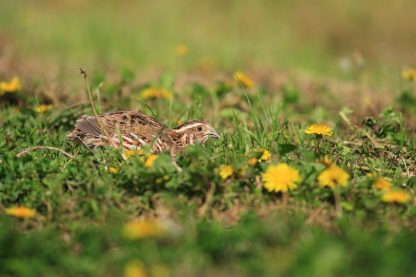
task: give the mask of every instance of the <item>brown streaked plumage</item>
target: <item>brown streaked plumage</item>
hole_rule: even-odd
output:
[[[95,116],[83,116],[75,123],[75,129],[66,136],[71,141],[78,141],[89,147],[107,146],[120,147],[127,149],[140,149],[143,145],[147,144],[151,145],[151,152],[155,154],[165,151],[169,153],[174,158],[188,146],[194,144],[195,142],[204,143],[210,138],[219,138],[218,134],[213,127],[203,121],[195,120],[187,122],[173,129],[169,128],[165,125],[158,122],[152,117],[139,112],[129,111],[122,111],[118,112],[112,112],[99,115],[99,119],[106,132],[103,132]]]

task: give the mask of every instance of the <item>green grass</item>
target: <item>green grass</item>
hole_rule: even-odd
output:
[[[361,3],[321,1],[207,1],[197,4],[192,1],[109,1],[4,1],[0,10],[0,83],[18,75],[22,82],[22,90],[0,95],[0,276],[142,276],[126,274],[132,268],[153,276],[415,276],[416,240],[416,211],[415,200],[416,178],[416,109],[415,82],[400,79],[400,68],[414,64],[415,25],[411,0],[388,0],[382,5],[374,0]],[[167,154],[161,154],[149,169],[138,155],[124,161],[119,150],[106,148],[91,152],[83,146],[68,143],[65,137],[81,115],[92,114],[79,66],[88,71],[95,103],[99,111],[140,110],[173,127],[189,119],[205,119],[219,131],[221,139],[188,148],[177,161],[183,172],[176,170]],[[283,194],[268,192],[263,185],[262,176],[269,166],[285,162],[300,172],[301,180],[283,205]],[[334,191],[319,186],[317,178],[326,167],[321,161],[326,155],[350,175],[349,184]],[[381,176],[387,178],[394,188],[405,191],[412,197],[406,204],[382,202],[383,192],[375,188],[374,181]],[[126,227],[134,219],[144,220],[156,234],[133,240],[126,235]],[[172,99],[143,100],[138,95],[146,87],[160,87],[172,92]],[[321,138],[303,133],[310,124],[323,122],[333,127],[333,136]],[[6,208],[23,205],[37,211],[34,218],[20,219],[6,214]],[[247,90],[234,83],[233,72],[243,69],[256,83],[256,87]],[[220,165],[232,166],[233,174],[224,180],[219,174]],[[178,57],[174,49],[182,43],[189,47],[189,55]],[[263,151],[271,151],[271,159],[250,165],[249,160],[261,158]],[[52,109],[44,114],[34,111],[39,104],[52,104]],[[35,146],[49,146],[57,149],[31,149],[23,156],[18,154]],[[342,214],[336,211],[337,203],[342,209]]]
[[[32,108],[48,99],[28,97],[24,87],[21,92],[2,95],[0,147],[0,197],[3,208],[19,205],[30,207],[39,212],[35,218],[22,220],[3,215],[0,219],[2,248],[1,271],[3,276],[114,276],[121,275],[127,263],[139,260],[143,270],[149,273],[160,267],[174,275],[260,275],[317,276],[351,275],[401,275],[413,272],[415,200],[405,204],[384,203],[381,199],[382,193],[373,187],[374,178],[366,175],[370,173],[389,178],[394,186],[408,191],[414,200],[415,172],[415,136],[402,117],[412,118],[412,112],[400,103],[372,118],[358,118],[342,110],[343,117],[332,111],[342,109],[331,101],[323,101],[319,110],[300,96],[306,94],[295,87],[283,88],[278,99],[273,92],[260,85],[247,91],[221,83],[211,88],[200,84],[187,84],[181,92],[173,90],[173,100],[160,99],[148,101],[138,100],[137,93],[122,95],[116,92],[129,88],[136,77],[123,73],[131,79],[113,83],[105,78],[100,92],[101,110],[134,107],[153,115],[173,127],[178,119],[205,118],[220,130],[222,139],[189,148],[177,161],[184,171],[177,172],[166,154],[159,155],[153,167],[147,169],[139,157],[122,160],[119,150],[101,149],[92,153],[84,147],[70,144],[64,139],[79,115],[92,113],[88,104],[65,109],[55,108],[46,113],[35,113]],[[297,189],[291,192],[287,206],[282,207],[280,193],[270,193],[262,188],[261,176],[268,166],[283,161],[297,169],[302,177]],[[330,189],[318,187],[317,177],[325,167],[319,161],[325,154],[351,175],[348,186],[339,190],[344,215],[336,217],[333,194]],[[155,217],[168,229],[164,236],[131,241],[122,235],[123,225],[132,218]],[[325,122],[334,128],[334,135],[327,139],[314,138],[303,133],[308,124],[317,121]],[[15,155],[22,150],[36,145],[53,146],[75,155],[72,159],[56,151],[34,150],[19,158]],[[271,160],[247,167],[248,159],[261,156],[258,148],[268,149],[273,155]],[[171,89],[176,78],[166,75],[150,82]],[[231,165],[235,173],[224,181],[219,175],[218,168],[223,164]],[[236,98],[240,106],[229,106],[230,98]],[[116,174],[108,171],[111,166],[120,168]],[[350,128],[345,119],[353,122]],[[100,77],[92,75],[92,81]]]

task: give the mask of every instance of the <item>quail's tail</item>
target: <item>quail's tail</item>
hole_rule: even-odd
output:
[[[69,141],[73,141],[79,138],[81,134],[80,133],[79,129],[76,128],[68,134],[67,133],[66,137]]]
[[[97,120],[94,116],[84,116],[77,120],[75,127],[81,131],[88,135],[92,135],[93,136],[98,137],[102,135],[102,131]]]
[[[99,142],[97,141],[101,141],[102,133],[98,125],[96,118],[92,116],[85,116],[85,115],[76,121],[76,122],[74,130],[67,135],[67,139],[71,141],[74,141],[79,140],[84,142],[88,141],[92,142],[87,144],[93,144]]]

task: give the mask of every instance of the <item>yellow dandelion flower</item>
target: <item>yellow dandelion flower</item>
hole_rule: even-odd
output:
[[[127,159],[135,155],[136,151],[135,153],[135,150],[125,150],[122,155],[124,159]]]
[[[171,178],[167,175],[162,176],[164,177],[160,177],[155,180],[156,185],[157,184],[161,184],[165,181],[167,181]]]
[[[335,163],[327,156],[323,156],[325,157],[321,158],[320,163],[324,164],[325,166],[329,167]]]
[[[205,57],[200,58],[197,62],[197,66],[200,70],[205,71],[211,71],[215,69],[216,67],[216,62],[213,58],[205,56]]]
[[[401,77],[405,80],[411,81],[415,81],[416,79],[416,69],[414,68],[405,68],[407,69],[403,69],[401,73]]]
[[[171,272],[170,272],[169,268],[162,264],[159,264],[152,266],[151,271],[152,274],[151,275],[155,277],[169,277],[171,276]]]
[[[272,156],[271,152],[267,150],[263,150],[262,156],[261,156],[259,160],[261,161],[265,161],[270,160]]]
[[[258,158],[252,157],[254,158],[250,158],[247,162],[247,164],[251,166],[255,166],[256,165],[258,160],[256,159]]]
[[[123,159],[127,160],[128,159],[133,156],[138,155],[140,156],[144,154],[144,150],[142,149],[138,149],[132,150],[134,149],[127,149],[129,150],[124,150],[122,154]]]
[[[6,214],[12,216],[20,218],[31,218],[36,216],[36,211],[30,208],[25,207],[21,206],[22,207],[16,207],[6,208],[5,211]]]
[[[242,166],[239,171],[239,175],[241,176],[245,176],[246,174],[248,169],[248,165],[246,164]]]
[[[334,189],[338,186],[344,187],[347,186],[349,178],[349,174],[341,168],[334,164],[328,168],[322,171],[318,177],[318,181],[320,186],[323,187],[327,186],[333,189]]]
[[[232,166],[222,164],[219,168],[219,175],[223,180],[227,179],[233,175],[233,170]]]
[[[391,189],[392,185],[387,179],[383,177],[379,177],[373,184],[374,187],[379,190],[383,191]]]
[[[38,113],[45,113],[52,109],[52,105],[48,104],[42,104],[35,106],[33,110]]]
[[[0,82],[0,95],[4,94],[5,93],[10,93],[15,92],[21,90],[21,83],[19,78],[18,77],[14,77],[13,79],[8,82],[6,81]]]
[[[134,220],[129,222],[125,224],[123,228],[122,233],[125,238],[133,240],[138,239],[149,238],[160,237],[164,235],[166,231],[161,224],[157,221],[153,219],[148,219],[144,220]]]
[[[179,117],[176,121],[176,123],[178,126],[184,123],[185,122],[181,119]]]
[[[142,263],[138,260],[133,260],[135,261],[131,261],[124,266],[124,277],[147,277],[148,275],[144,269]]]
[[[163,88],[147,88],[143,90],[142,90],[139,95],[140,98],[145,100],[154,99],[170,99],[172,96],[171,92]]]
[[[145,167],[148,168],[152,168],[156,159],[157,159],[157,155],[151,154],[149,154],[146,159],[145,162]]]
[[[411,199],[411,194],[408,192],[404,190],[400,189],[394,189],[396,190],[392,190],[385,192],[382,196],[382,201],[389,203],[397,203],[404,204],[410,201]]]
[[[289,190],[293,190],[297,188],[297,183],[300,179],[299,171],[292,167],[284,163],[279,163],[281,164],[273,165],[269,166],[266,171],[262,176],[265,188],[270,192],[286,192]]]
[[[304,130],[305,134],[311,135],[314,134],[324,136],[332,136],[333,129],[330,127],[324,124],[311,124],[305,131]]]
[[[175,50],[176,55],[179,56],[186,56],[188,54],[189,50],[187,46],[185,45],[178,45]]]
[[[254,81],[250,78],[245,74],[245,73],[238,71],[234,73],[234,76],[238,83],[242,85],[246,88],[251,88],[255,86],[255,85]]]
[[[117,174],[119,171],[120,170],[119,167],[116,167],[112,166],[108,168],[108,171],[113,174]]]

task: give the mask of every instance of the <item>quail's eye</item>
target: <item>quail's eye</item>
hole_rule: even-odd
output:
[[[202,126],[200,126],[198,127],[197,128],[198,131],[202,131]]]

